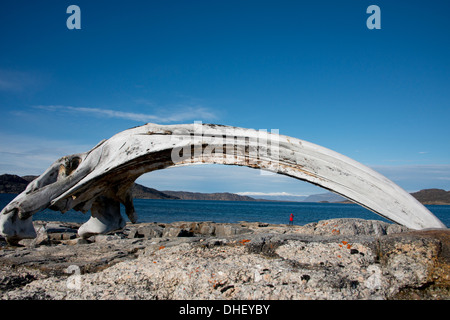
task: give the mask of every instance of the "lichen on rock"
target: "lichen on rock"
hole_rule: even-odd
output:
[[[73,234],[76,225],[36,222],[38,230],[47,232],[41,243],[22,240],[23,247],[12,247],[5,244],[0,251],[0,294],[2,299],[179,299],[187,300],[194,299],[216,300],[221,299],[284,299],[344,300],[365,299],[449,299],[450,234],[448,230],[412,231],[400,228],[398,233],[390,233],[394,225],[379,221],[364,221],[357,219],[334,219],[303,226],[274,225],[257,223],[218,224],[211,222],[181,222],[169,224],[128,224],[123,231],[84,239],[61,236],[55,238],[54,234]],[[78,273],[66,273],[70,266],[74,266]],[[334,229],[347,230],[338,234],[330,232]],[[70,285],[75,278],[77,286]],[[221,233],[214,230],[229,230]]]

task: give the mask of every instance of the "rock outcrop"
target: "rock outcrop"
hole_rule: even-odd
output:
[[[38,238],[20,241],[21,247],[10,247],[4,241],[0,251],[0,297],[4,299],[231,299],[450,299],[450,232],[446,230],[411,231],[403,227],[378,221],[369,221],[357,219],[334,219],[301,226],[273,225],[267,223],[247,222],[228,224],[209,222],[193,222],[129,224],[121,232],[84,239],[78,237],[76,231],[79,225],[75,224],[35,221]]]

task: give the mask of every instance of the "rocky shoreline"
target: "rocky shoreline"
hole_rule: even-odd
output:
[[[18,299],[47,300],[84,299],[95,300],[125,299],[216,300],[223,299],[344,300],[450,299],[450,230],[411,231],[401,226],[373,220],[351,219],[333,219],[300,226],[274,225],[256,222],[224,223],[202,222],[151,223],[129,224],[120,232],[83,239],[77,236],[78,224],[69,223],[34,221],[38,237],[32,240],[22,240],[19,247],[13,247],[0,240],[0,294],[2,300]]]

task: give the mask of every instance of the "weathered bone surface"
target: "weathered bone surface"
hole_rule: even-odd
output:
[[[58,160],[3,209],[0,215],[0,233],[11,242],[36,236],[32,221],[32,214],[47,208],[63,212],[73,209],[84,213],[91,210],[91,218],[79,230],[80,236],[87,237],[94,234],[100,234],[123,228],[125,223],[120,214],[120,202],[125,206],[127,216],[134,224],[137,219],[130,190],[135,180],[144,173],[176,166],[206,163],[246,166],[275,172],[309,182],[344,196],[349,199],[388,219],[412,229],[447,228],[444,224],[407,192],[385,177],[358,162],[326,148],[291,137],[249,129],[207,124],[162,125],[148,124],[121,132],[109,139],[101,142],[88,152],[64,157]]]

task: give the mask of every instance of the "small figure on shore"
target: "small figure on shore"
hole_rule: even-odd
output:
[[[289,219],[289,225],[293,225],[293,221],[294,217],[293,213],[291,213]]]

